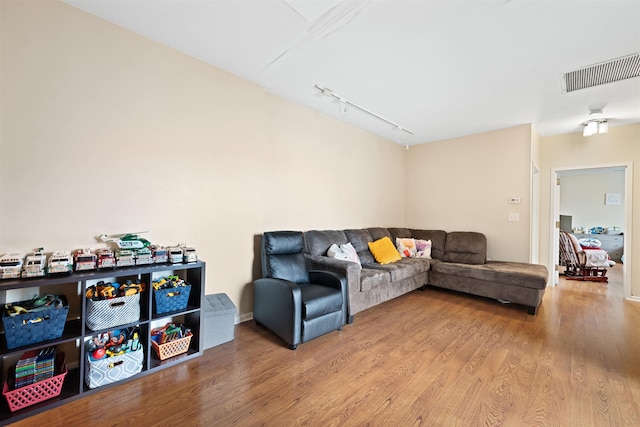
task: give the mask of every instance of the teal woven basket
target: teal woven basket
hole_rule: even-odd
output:
[[[166,313],[169,312],[183,310],[187,307],[191,289],[191,285],[187,284],[188,285],[172,288],[162,289],[154,291],[156,314]]]
[[[60,338],[64,332],[64,328],[69,310],[69,306],[64,295],[57,296],[63,301],[63,307],[59,308],[52,307],[33,312],[26,313],[10,316],[4,311],[2,320],[3,320],[7,348],[11,349]],[[20,301],[12,304],[19,306],[28,301]]]

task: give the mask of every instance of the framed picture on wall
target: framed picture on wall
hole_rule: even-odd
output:
[[[621,201],[620,193],[606,193],[605,196],[605,205],[620,205]]]

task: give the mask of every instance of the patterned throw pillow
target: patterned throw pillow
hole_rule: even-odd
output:
[[[424,240],[416,239],[415,244],[416,242],[416,249],[417,251],[415,256],[419,258],[422,258],[431,259],[431,252],[432,244],[431,240]]]
[[[417,252],[415,239],[411,238],[396,238],[396,247],[402,258],[403,257],[415,257]]]

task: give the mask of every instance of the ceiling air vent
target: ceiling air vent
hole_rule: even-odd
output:
[[[570,92],[599,85],[640,76],[640,53],[634,54],[593,65],[576,70],[564,74],[564,84],[566,92]]]

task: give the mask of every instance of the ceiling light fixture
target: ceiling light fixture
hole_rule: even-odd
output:
[[[583,136],[586,137],[596,134],[603,134],[608,132],[609,125],[608,124],[608,119],[604,118],[601,118],[603,111],[601,110],[590,110],[590,119],[583,123]]]
[[[342,96],[335,93],[330,89],[325,87],[322,87],[316,84],[315,86],[323,95],[332,97],[338,100],[339,110],[342,115],[346,114],[349,106],[351,106],[391,125],[394,127],[396,131],[403,131],[415,136],[414,132],[413,132],[379,115],[374,113],[369,110],[364,108],[359,105],[352,102]]]

